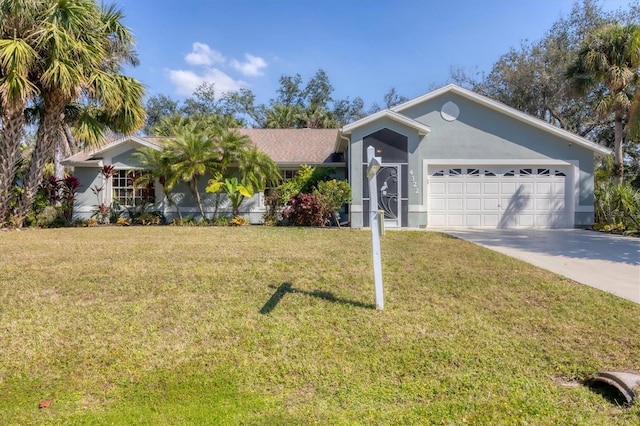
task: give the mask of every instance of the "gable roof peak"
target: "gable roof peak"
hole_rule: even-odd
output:
[[[479,94],[473,91],[454,84],[447,85],[401,104],[392,108],[393,112],[400,113],[412,107],[436,98],[447,93],[454,93],[475,103],[486,107],[524,123],[528,124],[566,140],[588,149],[598,155],[608,155],[612,153],[610,149],[571,132],[551,124],[484,95]]]

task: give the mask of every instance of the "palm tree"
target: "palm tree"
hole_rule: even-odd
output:
[[[638,69],[640,65],[640,27],[635,25],[624,26],[617,24],[613,24],[602,27],[591,34],[584,43],[578,53],[576,60],[572,63],[567,72],[567,76],[571,81],[574,87],[579,93],[584,94],[593,89],[604,86],[603,96],[598,101],[596,109],[600,115],[607,116],[612,115],[614,123],[614,150],[616,183],[621,184],[624,177],[623,148],[625,127],[624,123],[629,114],[633,94],[632,89],[639,80]]]
[[[20,160],[20,146],[25,124],[25,117],[24,112],[28,102],[35,92],[36,88],[29,79],[29,72],[37,57],[36,53],[29,43],[36,35],[32,22],[32,17],[36,7],[35,2],[31,0],[0,0],[0,120],[1,124],[0,129],[0,227],[4,226],[9,213],[9,208],[11,200],[11,191]]]
[[[200,178],[216,169],[221,159],[221,153],[216,147],[214,135],[211,133],[194,125],[190,125],[182,128],[175,138],[167,141],[167,151],[172,164],[171,168],[178,178],[188,183],[189,189],[193,197],[196,202],[202,218],[206,218],[198,187]]]
[[[253,143],[249,148],[242,153],[238,161],[238,168],[239,174],[242,179],[251,176],[255,186],[254,189],[260,192],[264,191],[267,186],[274,186],[278,185],[281,179],[281,173],[277,165],[267,154],[259,150]]]
[[[179,219],[182,219],[182,216],[179,204],[174,198],[173,190],[178,180],[178,176],[174,172],[171,162],[170,151],[162,150],[150,147],[140,149],[134,153],[134,157],[142,168],[149,172],[140,176],[146,181],[140,182],[144,184],[154,184],[157,179],[163,190],[163,196],[169,205],[176,207]]]
[[[34,89],[24,97],[39,102],[42,106],[36,136],[36,145],[31,157],[30,165],[23,182],[23,192],[14,211],[15,220],[19,226],[29,210],[41,179],[44,165],[52,156],[56,142],[63,137],[65,107],[82,98],[87,105],[100,110],[99,120],[115,131],[129,133],[144,124],[144,110],[142,101],[144,89],[141,83],[120,73],[122,64],[138,64],[132,48],[133,42],[130,32],[121,24],[122,13],[113,6],[105,7],[99,6],[96,0],[61,1],[57,0],[17,0],[22,5],[22,22],[28,23],[31,32],[22,36],[21,40],[30,48],[30,56],[22,58],[30,87]],[[14,0],[0,0],[4,11],[8,6]],[[16,106],[24,111],[24,103]],[[33,96],[37,89],[38,97]],[[16,12],[16,8],[10,10]]]

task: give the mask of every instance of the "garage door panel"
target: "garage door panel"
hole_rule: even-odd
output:
[[[532,182],[526,182],[524,183],[519,183],[518,189],[518,193],[528,195],[533,195],[534,193],[534,183]]]
[[[465,201],[465,210],[468,211],[472,211],[476,210],[478,211],[482,210],[482,200],[479,198],[466,198]]]
[[[535,226],[535,216],[532,214],[520,214],[518,217],[518,226],[525,227],[531,227]]]
[[[500,216],[497,214],[483,214],[482,226],[486,227],[490,227],[494,228],[498,226],[500,220]]]
[[[539,195],[547,195],[552,194],[552,187],[550,182],[536,182],[536,194]]]
[[[480,194],[482,193],[482,186],[480,182],[469,182],[465,183],[465,194],[467,195]]]
[[[448,214],[447,217],[447,226],[458,227],[465,226],[464,219],[464,215],[460,214]]]
[[[429,209],[433,211],[444,211],[446,210],[445,205],[446,200],[443,198],[431,198],[429,204]]]
[[[567,180],[570,175],[552,168],[501,167],[467,166],[463,168],[452,167],[445,169],[444,175],[429,176],[428,196],[429,226],[440,227],[502,227],[506,228],[557,227],[572,226],[573,220],[568,219],[566,212],[570,187]]]
[[[470,214],[468,212],[465,216],[466,220],[465,226],[470,227],[478,227],[483,226],[482,223],[482,215],[480,214]]]
[[[442,195],[446,194],[446,186],[445,182],[439,181],[439,182],[432,179],[433,181],[430,185],[430,193],[436,195]]]
[[[447,190],[447,194],[463,194],[463,183],[461,182],[448,182],[446,186]]]
[[[447,210],[450,211],[463,211],[463,202],[464,202],[463,198],[451,198],[447,199]]]
[[[499,184],[496,182],[484,182],[482,186],[483,188],[483,194],[499,194]]]
[[[514,194],[516,191],[516,183],[514,182],[501,182],[500,186],[501,194]]]
[[[560,194],[564,196],[565,192],[565,182],[553,182],[553,193],[556,194]]]
[[[484,199],[483,200],[483,209],[489,211],[499,211],[500,201],[498,198],[486,198]]]

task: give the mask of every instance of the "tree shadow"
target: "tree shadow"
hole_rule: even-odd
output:
[[[262,307],[259,312],[264,315],[268,314],[273,311],[278,304],[284,297],[287,293],[296,294],[301,294],[329,301],[335,303],[369,309],[375,309],[375,304],[369,304],[357,301],[350,300],[337,297],[331,292],[319,290],[309,291],[297,289],[293,287],[291,283],[285,282],[279,286],[269,285],[269,288],[276,289],[273,294]]]

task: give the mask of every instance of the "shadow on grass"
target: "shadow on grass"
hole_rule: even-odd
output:
[[[268,286],[276,290],[273,294],[260,310],[260,314],[269,314],[278,304],[287,293],[296,294],[301,294],[326,300],[331,302],[363,308],[371,309],[375,309],[375,305],[339,298],[334,295],[330,292],[318,290],[311,291],[307,291],[294,288],[291,283],[286,282],[277,287],[272,285]]]

